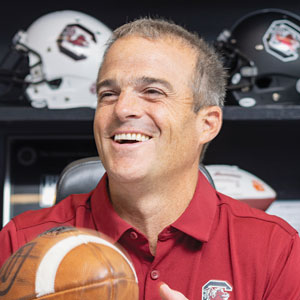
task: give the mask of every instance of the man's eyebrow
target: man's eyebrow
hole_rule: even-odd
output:
[[[144,76],[142,77],[136,78],[132,80],[131,81],[136,85],[150,85],[156,83],[160,84],[164,86],[170,91],[172,92],[173,90],[173,88],[171,84],[166,80],[158,78]],[[96,86],[97,92],[97,94],[101,87],[114,87],[118,86],[116,80],[112,79],[108,79],[98,82]]]
[[[168,90],[173,91],[173,88],[171,84],[166,80],[158,78],[150,77],[142,76],[144,77],[138,78],[135,81],[135,82],[140,85],[150,85],[154,83],[157,83],[162,85],[166,87]]]
[[[99,90],[99,89],[103,87],[113,87],[117,86],[117,84],[115,80],[111,79],[106,79],[108,80],[104,80],[97,83],[96,88],[97,94]]]

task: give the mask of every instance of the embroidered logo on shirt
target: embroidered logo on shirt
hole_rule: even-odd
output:
[[[209,280],[202,288],[202,300],[226,300],[230,298],[230,292],[232,291],[232,287],[226,281],[214,280]]]

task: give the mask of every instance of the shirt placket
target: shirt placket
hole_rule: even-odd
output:
[[[167,228],[159,235],[155,257],[152,255],[149,249],[149,244],[147,238],[142,234],[133,228],[132,228],[126,232],[118,242],[123,246],[130,256],[134,265],[139,281],[139,300],[155,300],[160,299],[159,292],[159,285],[161,281],[161,275],[163,272],[164,257],[166,256],[167,252],[171,250],[172,246],[171,238],[173,234],[170,228]]]
[[[144,298],[140,297],[140,300],[154,300],[161,299],[159,293],[159,286],[163,280],[164,270],[164,258],[170,250],[171,252],[172,244],[171,239],[174,238],[174,234],[171,228],[167,228],[159,235],[157,244],[156,253],[155,257],[153,257],[153,261],[148,263],[148,269],[146,274],[144,292]]]

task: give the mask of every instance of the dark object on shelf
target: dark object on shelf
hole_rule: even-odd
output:
[[[300,104],[300,60],[299,56],[300,44],[300,17],[290,12],[278,9],[266,9],[256,11],[245,16],[240,19],[234,24],[230,30],[224,29],[215,42],[216,48],[223,58],[224,66],[229,70],[229,77],[227,89],[228,93],[225,103],[228,105],[237,105],[245,107],[250,107],[258,105],[272,105],[276,104],[291,105]]]
[[[29,105],[29,103],[26,99],[25,95],[25,91],[27,84],[25,81],[25,77],[29,74],[29,70],[28,55],[25,51],[17,50],[14,45],[9,50],[0,63],[0,105]]]

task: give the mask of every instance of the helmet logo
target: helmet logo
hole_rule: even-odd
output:
[[[89,49],[92,45],[96,43],[95,37],[92,32],[88,30],[80,25],[76,24],[67,25],[57,39],[57,43],[60,50],[63,53],[75,60],[79,60],[86,59],[88,56]]]
[[[300,28],[293,23],[287,20],[277,20],[272,23],[266,32],[263,37],[263,41],[265,48],[267,52],[280,60],[284,62],[294,61],[294,60],[298,59],[299,54],[298,54],[300,46]]]
[[[202,300],[225,300],[229,299],[230,295],[231,294],[227,293],[232,291],[232,287],[225,281],[213,280],[211,280],[205,284],[202,288]]]

